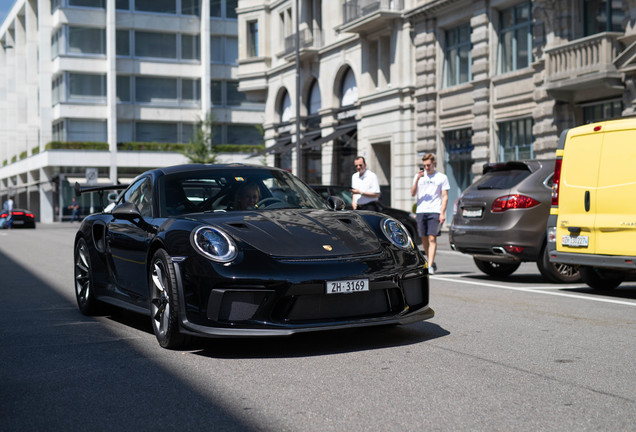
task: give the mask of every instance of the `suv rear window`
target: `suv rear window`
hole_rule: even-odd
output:
[[[478,190],[489,189],[509,189],[517,185],[531,174],[531,172],[527,170],[512,169],[514,170],[505,170],[491,171],[485,174],[482,178],[477,181],[474,185]]]

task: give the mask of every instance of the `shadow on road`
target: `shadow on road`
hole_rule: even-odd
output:
[[[451,333],[436,324],[428,322],[421,322],[403,326],[384,326],[368,328],[338,330],[314,333],[296,334],[291,336],[271,338],[219,339],[199,339],[192,348],[198,349],[197,354],[214,358],[287,358],[328,355],[388,348],[416,344],[448,335]]]
[[[260,429],[239,418],[223,403],[229,403],[197,391],[192,385],[161,363],[180,363],[183,353],[168,351],[159,347],[137,346],[144,341],[126,331],[115,333],[105,325],[103,317],[91,318],[82,316],[75,305],[56,291],[56,287],[32,274],[29,270],[0,251],[0,365],[0,415],[3,431],[37,431],[182,430],[252,431]]]

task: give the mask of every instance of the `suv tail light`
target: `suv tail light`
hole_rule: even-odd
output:
[[[555,163],[555,167],[554,171],[551,198],[551,202],[552,206],[558,206],[559,196],[559,189],[561,172],[562,164],[562,158],[558,158]]]
[[[533,207],[541,203],[540,202],[530,197],[524,195],[516,194],[499,197],[495,199],[491,207],[491,212],[503,212],[510,209],[524,209]]]

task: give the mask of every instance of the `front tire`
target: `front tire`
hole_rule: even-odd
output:
[[[479,270],[488,275],[499,278],[506,277],[508,276],[518,269],[521,263],[499,263],[481,260],[474,258],[474,261]]]
[[[101,308],[101,304],[95,297],[94,283],[93,278],[92,267],[88,245],[84,239],[80,238],[77,243],[75,248],[74,257],[75,267],[74,265],[75,287],[76,299],[80,312],[85,315],[90,316],[97,314]]]
[[[175,271],[169,256],[165,250],[159,248],[152,257],[149,273],[150,299],[151,322],[156,337],[160,345],[165,348],[174,349],[184,346],[190,340],[187,336],[180,333],[178,312],[179,308],[179,302]]]
[[[542,249],[541,254],[537,262],[537,266],[541,274],[547,281],[557,283],[572,283],[580,281],[579,266],[577,265],[570,265],[550,262],[549,257],[549,252],[545,246]]]
[[[594,289],[603,290],[612,290],[619,286],[625,278],[621,273],[616,273],[601,269],[585,266],[581,266],[579,269],[580,276],[584,283]]]

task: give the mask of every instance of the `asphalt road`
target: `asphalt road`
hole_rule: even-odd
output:
[[[633,431],[636,424],[636,380],[632,369],[636,352],[636,282],[626,283],[610,294],[595,292],[582,284],[554,285],[543,283],[534,264],[527,264],[506,280],[496,282],[479,273],[469,257],[450,251],[444,236],[438,258],[438,273],[431,277],[431,304],[437,313],[433,320],[408,326],[332,332],[273,339],[201,340],[188,351],[168,351],[158,346],[147,318],[128,313],[86,318],[77,311],[73,289],[72,241],[77,226],[54,224],[27,231],[0,231],[0,431],[202,431],[540,431]]]

